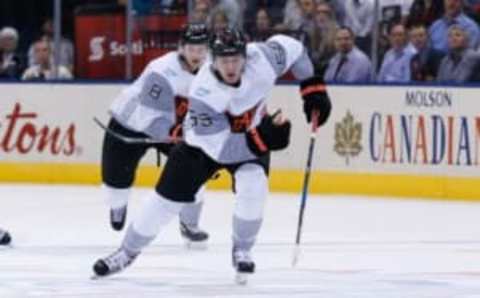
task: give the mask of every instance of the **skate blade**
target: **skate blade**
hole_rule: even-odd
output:
[[[248,276],[251,274],[247,273],[237,272],[235,278],[235,282],[236,284],[244,286],[247,285],[248,281]]]
[[[109,277],[114,274],[112,273],[105,275],[98,275],[94,273],[90,276],[90,280],[100,280],[109,278]]]
[[[101,276],[96,274],[94,274],[90,276],[90,280],[94,281],[104,279],[110,275]]]
[[[186,239],[184,239],[185,247],[186,249],[191,250],[198,250],[200,251],[207,250],[208,247],[207,242],[208,241],[193,241]]]

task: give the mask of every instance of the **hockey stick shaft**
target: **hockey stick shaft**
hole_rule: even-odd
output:
[[[95,123],[107,133],[111,135],[121,141],[128,144],[161,144],[165,143],[166,144],[170,143],[175,142],[176,139],[172,139],[163,141],[158,141],[151,138],[146,137],[144,138],[140,138],[128,137],[114,131],[109,128],[98,119],[99,118],[94,117],[93,119]]]
[[[301,202],[299,212],[295,242],[295,248],[293,262],[293,267],[297,263],[300,252],[301,233],[302,233],[304,215],[308,193],[313,159],[314,152],[316,140],[316,135],[318,128],[317,119],[318,121],[318,111],[313,111],[312,114],[312,132],[311,132],[306,165],[302,190],[301,198]]]
[[[301,239],[301,233],[303,225],[304,212],[306,204],[307,196],[309,188],[310,179],[313,156],[316,140],[314,136],[311,136],[309,145],[307,163],[304,178],[301,199],[301,203],[299,213],[297,228],[296,238],[295,243],[298,245]]]

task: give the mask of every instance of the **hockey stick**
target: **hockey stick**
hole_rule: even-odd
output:
[[[128,144],[154,144],[171,143],[176,141],[176,139],[171,139],[163,141],[158,141],[148,137],[142,138],[127,137],[114,131],[109,128],[98,119],[99,118],[94,117],[93,119],[95,123],[107,133],[120,140]]]
[[[300,245],[304,214],[309,187],[310,177],[312,165],[316,139],[318,127],[318,118],[319,112],[315,110],[312,113],[312,129],[310,137],[310,142],[308,150],[307,161],[304,178],[301,199],[301,201],[298,219],[296,235],[295,246],[292,261],[292,266],[295,267],[298,261],[300,254]]]

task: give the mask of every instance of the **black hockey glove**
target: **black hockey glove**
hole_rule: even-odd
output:
[[[314,76],[301,82],[300,87],[301,94],[304,101],[303,105],[303,109],[307,119],[308,124],[312,121],[311,117],[313,111],[317,111],[318,116],[317,121],[318,126],[322,126],[328,119],[332,108],[330,99],[326,90],[325,84],[322,78]]]
[[[287,147],[289,143],[290,137],[291,123],[287,120],[280,123],[275,123],[275,118],[278,116],[276,112],[274,115],[268,115],[264,116],[260,124],[246,133],[247,143],[248,147],[255,155],[260,156],[270,151],[274,151],[283,149]]]

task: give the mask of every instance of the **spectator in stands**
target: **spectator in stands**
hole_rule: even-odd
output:
[[[382,63],[378,77],[378,82],[407,82],[411,79],[410,67],[411,57],[415,54],[414,50],[407,46],[407,41],[406,30],[404,24],[396,24],[391,29],[389,36],[391,47],[386,53]]]
[[[255,17],[260,9],[264,9],[267,11],[267,15],[270,16],[272,26],[273,25],[282,22],[283,18],[283,14],[285,6],[287,0],[246,0],[245,20],[245,24],[247,29],[251,24],[255,23]]]
[[[71,41],[67,39],[62,37],[60,42],[59,65],[65,65],[72,73],[74,64],[74,50],[73,45]],[[37,40],[42,40],[49,43],[50,48],[54,49],[54,42],[53,44],[54,32],[53,22],[51,19],[47,19],[42,26],[42,36]],[[34,48],[35,42],[30,47],[28,53],[28,60],[29,66],[33,66],[35,62],[34,55]],[[53,64],[53,50],[52,49],[50,59]]]
[[[480,25],[480,0],[464,0],[465,6],[465,10],[466,14],[470,16],[473,19]]]
[[[465,7],[469,9],[476,10],[478,8],[480,8],[480,0],[464,0]]]
[[[392,27],[397,24],[405,24],[412,4],[413,0],[380,0],[378,6],[378,14],[379,30],[378,53],[379,57],[383,57],[389,47],[389,35]]]
[[[338,27],[333,9],[327,2],[322,1],[317,4],[315,14],[315,25],[314,30],[310,37],[310,43],[307,47],[314,64],[316,75],[323,76],[329,61],[335,53],[335,38],[337,27]]]
[[[0,32],[0,78],[15,79],[19,79],[24,69],[24,60],[20,54],[18,53],[17,48],[19,38],[18,33],[16,29],[11,27],[4,27]]]
[[[353,31],[347,27],[340,27],[336,32],[335,44],[337,52],[335,56],[330,61],[324,77],[325,82],[370,82],[372,79],[373,71],[371,62],[367,56],[354,45],[355,36]]]
[[[30,67],[23,73],[22,80],[50,80],[55,78],[54,69],[53,65],[50,58],[51,56],[51,52],[50,43],[44,40],[41,40],[34,43],[33,48],[34,58],[35,62],[33,66]],[[57,79],[72,79],[73,77],[67,67],[60,64],[57,69]]]
[[[210,0],[212,5],[215,10],[219,9],[224,11],[227,16],[228,22],[229,20],[228,26],[234,28],[243,28],[243,13],[245,9],[245,0]]]
[[[410,66],[411,66],[411,80],[416,81],[431,81],[436,79],[440,63],[444,56],[442,52],[434,49],[429,44],[428,32],[425,26],[426,25],[418,24],[412,26],[409,32],[410,41],[417,53],[412,58]]]
[[[228,17],[225,11],[219,7],[215,7],[212,12],[210,16],[209,29],[212,33],[221,32],[224,30],[229,27],[229,22]]]
[[[227,27],[237,28],[243,28],[243,12],[245,8],[244,0],[195,0],[193,6],[193,11],[190,17],[190,22],[201,22],[211,24],[216,21],[212,20],[213,18],[213,13],[217,14],[218,11],[222,11],[228,21]]]
[[[345,15],[343,25],[350,28],[353,32],[356,37],[355,44],[364,52],[369,54],[370,52],[372,40],[371,39],[371,34],[374,27],[374,12],[375,14],[374,0],[344,0],[343,4],[344,6],[343,10]]]
[[[196,0],[194,3],[193,11],[190,15],[190,22],[193,23],[202,23],[207,24],[210,11],[209,1],[200,0]]]
[[[429,32],[432,42],[432,46],[440,51],[447,52],[448,48],[448,35],[449,27],[453,25],[458,25],[464,29],[469,35],[469,46],[476,49],[480,41],[480,30],[478,24],[466,15],[463,11],[463,7],[462,0],[445,0],[445,12],[444,16],[433,23],[429,30]]]
[[[407,19],[407,28],[415,25],[422,24],[428,28],[434,21],[441,17],[444,13],[444,0],[415,0],[412,5],[410,11],[409,15]]]
[[[284,12],[284,19],[283,24],[277,26],[277,29],[282,30],[300,31],[309,32],[314,27],[315,19],[315,13],[316,5],[315,0],[288,0]]]
[[[380,0],[379,3],[379,20],[382,26],[383,25],[385,29],[389,29],[395,24],[401,23],[405,24],[407,19],[409,15],[413,0]]]
[[[440,65],[437,81],[442,82],[454,82],[458,83],[471,82],[480,82],[480,53],[475,51],[469,47],[469,40],[468,31],[459,25],[454,25],[449,28],[448,35],[449,52],[443,59]]]
[[[268,39],[273,33],[272,22],[267,10],[263,8],[261,8],[257,11],[255,25],[253,29],[251,30],[247,30],[247,33],[248,31],[250,37],[250,41],[264,41]]]
[[[165,14],[180,14],[184,15],[187,13],[188,7],[188,0],[157,0],[160,7],[160,11]],[[150,0],[135,0],[141,2],[148,1],[152,1]]]
[[[317,4],[324,1],[328,3],[332,8],[333,11],[335,15],[335,19],[336,19],[339,26],[345,26],[346,11],[345,10],[345,0],[340,0],[342,1],[336,0],[316,0]],[[357,2],[363,2],[367,0],[365,0],[360,0]],[[374,0],[369,0],[372,1],[376,1]]]

